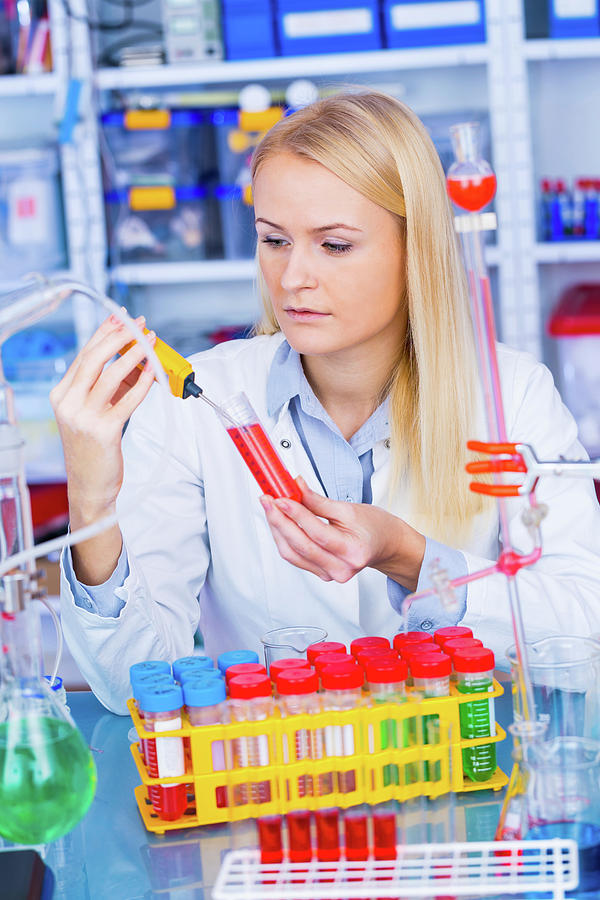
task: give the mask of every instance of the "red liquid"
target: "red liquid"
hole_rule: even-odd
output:
[[[494,173],[483,177],[475,175],[459,177],[448,177],[447,182],[447,192],[454,203],[460,208],[473,212],[477,212],[487,205],[493,198],[496,192],[496,178]]]
[[[228,433],[238,449],[263,492],[275,498],[285,497],[301,502],[302,496],[299,487],[282,463],[268,437],[260,424],[257,422],[250,425],[227,429]]]
[[[347,860],[367,860],[369,853],[367,827],[367,816],[346,814],[344,819],[345,833],[345,855]]]
[[[317,836],[317,859],[320,861],[336,861],[340,859],[339,824],[339,813],[337,809],[318,810],[315,813]]]
[[[269,864],[282,862],[283,858],[282,837],[282,821],[280,816],[270,816],[257,819],[258,829],[258,834],[261,857],[261,862]]]
[[[396,847],[396,819],[393,813],[385,814],[373,814],[373,828],[374,836],[373,840],[374,848],[374,858],[380,860],[395,859],[397,854]]]
[[[148,787],[148,793],[154,810],[158,817],[164,820],[172,821],[180,818],[184,813],[187,807],[187,788],[185,784],[174,784],[167,787],[152,785]],[[144,739],[142,743],[142,750],[148,769],[148,774],[152,777],[159,777],[158,765],[156,749],[156,741],[152,739]]]
[[[307,811],[295,811],[287,814],[287,818],[289,849],[289,860],[292,862],[309,862],[312,858],[311,834],[310,829],[310,813]]]

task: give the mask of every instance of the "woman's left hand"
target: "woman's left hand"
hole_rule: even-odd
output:
[[[425,538],[400,518],[376,506],[331,500],[309,489],[302,477],[296,480],[302,492],[302,504],[290,499],[274,499],[266,494],[260,498],[277,547],[282,558],[300,568],[313,573],[325,581],[346,582],[364,568],[370,566],[391,577],[409,590],[415,590],[425,549]]]

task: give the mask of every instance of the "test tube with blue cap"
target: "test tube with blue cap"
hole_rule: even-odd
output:
[[[258,654],[254,651],[246,649],[240,649],[242,650],[227,651],[219,655],[217,659],[217,665],[219,669],[224,676],[228,668],[233,665],[245,663],[258,663],[259,659]]]
[[[172,665],[173,675],[176,681],[181,683],[181,676],[184,671],[191,670],[197,671],[213,669],[213,661],[210,657],[204,656],[189,656],[182,657],[174,661]]]
[[[184,701],[180,685],[156,682],[136,687],[138,694],[138,707],[143,713],[145,731],[159,732],[176,730],[182,728],[181,709]],[[145,755],[148,774],[154,778],[164,778],[185,775],[184,744],[181,736],[170,736],[155,739],[146,739]],[[187,786],[181,782],[168,785],[149,785],[149,795],[154,811],[159,818],[171,821],[178,819],[183,815],[187,807]]]
[[[182,687],[184,701],[191,727],[199,727],[220,724],[225,724],[229,719],[226,703],[226,687],[222,678],[202,675],[198,677],[189,674]],[[225,744],[223,740],[212,741],[211,750],[212,768],[213,772],[226,770],[227,766]],[[215,788],[215,796],[217,808],[222,808],[228,805],[226,784]]]

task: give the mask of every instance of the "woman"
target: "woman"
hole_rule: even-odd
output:
[[[149,657],[171,659],[189,653],[199,623],[209,655],[242,647],[260,648],[259,635],[282,624],[323,624],[331,638],[348,641],[363,633],[391,635],[403,625],[397,611],[406,594],[427,585],[432,560],[439,556],[451,577],[483,568],[499,555],[496,504],[468,491],[464,468],[468,438],[486,439],[464,274],[438,156],[422,124],[406,106],[380,93],[366,91],[329,97],[281,121],[266,135],[253,157],[253,192],[265,316],[255,338],[223,344],[192,358],[197,382],[217,402],[244,390],[285,463],[302,488],[302,503],[263,496],[214,413],[203,404],[171,399],[175,424],[169,457],[161,481],[151,486],[162,441],[159,392],[148,369],[132,377],[144,353],[136,345],[112,365],[105,365],[130,337],[111,319],[101,326],[51,395],[65,450],[72,530],[115,509],[128,509],[118,526],[75,548],[63,559],[62,616],[66,637],[83,674],[105,706],[124,713],[130,664]],[[518,582],[528,638],[561,632],[584,633],[600,629],[600,516],[590,483],[549,478],[540,483],[539,496],[551,509],[543,527],[545,555],[535,568],[522,571]],[[540,458],[583,457],[573,420],[561,403],[548,371],[526,354],[498,348],[509,439],[531,442]],[[505,580],[495,575],[457,593],[457,609],[448,611],[434,598],[414,603],[408,627],[428,629],[464,621],[502,660],[512,636]],[[514,546],[527,552],[531,540],[520,520],[523,500],[509,501]],[[124,469],[120,435],[131,415],[124,441]]]

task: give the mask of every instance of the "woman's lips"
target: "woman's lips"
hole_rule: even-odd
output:
[[[294,320],[299,321],[306,321],[318,319],[328,316],[330,314],[316,311],[310,309],[298,308],[288,308],[284,310],[288,316]]]

